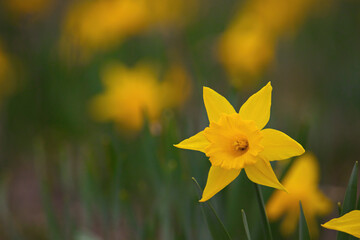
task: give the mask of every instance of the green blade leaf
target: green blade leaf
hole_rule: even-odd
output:
[[[241,210],[242,214],[243,224],[244,226],[247,239],[247,240],[251,240],[250,232],[248,226],[246,215],[244,210],[243,209]]]
[[[338,213],[339,215],[340,216],[342,212],[342,206],[341,202],[337,202]]]
[[[358,163],[357,160],[354,166],[349,180],[344,199],[342,209],[341,216],[355,209],[356,207],[357,190],[358,172]],[[347,234],[342,232],[338,232],[337,236],[337,240],[349,240],[351,236]]]
[[[255,189],[256,189],[256,193],[258,201],[260,211],[262,216],[261,217],[263,224],[265,228],[266,235],[268,240],[272,240],[272,234],[268,218],[266,212],[263,197],[261,190],[258,184],[254,183]]]
[[[224,225],[218,216],[215,210],[212,205],[209,201],[208,201],[204,203],[200,203],[200,205],[206,221],[208,225],[209,230],[214,240],[231,240],[231,238],[229,234]],[[202,190],[200,186],[194,177],[192,179],[194,182],[199,192],[199,197],[201,197]]]
[[[299,203],[300,207],[299,228],[299,240],[310,240],[310,236],[307,223],[306,220],[303,210],[301,202]]]

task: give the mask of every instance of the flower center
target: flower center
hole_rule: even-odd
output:
[[[238,139],[233,143],[233,144],[235,151],[241,153],[241,155],[247,152],[247,151],[249,147],[249,143],[247,139],[243,137],[242,137]]]
[[[257,156],[259,152],[263,151],[263,147],[261,144],[262,135],[260,131],[257,127],[254,121],[242,120],[238,113],[233,113],[235,114],[224,115],[216,122],[210,122],[210,126],[204,130],[204,134],[210,144],[206,147],[205,152],[213,166],[218,166],[227,169],[240,169],[247,165],[254,164],[257,160]]]

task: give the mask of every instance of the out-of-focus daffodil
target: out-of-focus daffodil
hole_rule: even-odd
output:
[[[308,0],[296,0],[292,1],[280,0],[254,0],[246,2],[242,9],[234,18],[228,27],[220,38],[218,47],[219,53],[219,60],[224,66],[233,84],[237,87],[243,86],[257,78],[274,59],[274,52],[279,38],[286,34],[294,32],[297,27],[302,23],[314,5],[316,1]]]
[[[255,1],[250,1],[248,7],[249,8],[244,10],[249,14],[257,15],[259,20],[265,25],[266,25],[271,32],[275,35],[279,35],[286,34],[293,31],[303,22],[314,7],[318,1],[314,0],[295,0],[291,1],[281,0],[267,0],[263,1],[257,0]]]
[[[263,129],[266,125],[270,117],[271,96],[272,88],[270,83],[248,99],[240,109],[238,114],[232,106],[225,98],[209,88],[204,87],[203,92],[204,102],[209,120],[209,127],[193,136],[174,146],[180,148],[194,150],[203,152],[208,156],[211,163],[211,167],[208,176],[207,183],[202,196],[201,203],[209,199],[229,184],[239,175],[241,170],[244,169],[249,179],[256,183],[284,190],[285,189],[278,180],[270,164],[270,161],[286,159],[290,157],[303,154],[304,150],[300,144],[282,132],[272,129]]]
[[[285,218],[282,223],[281,227],[281,231],[284,235],[288,235],[296,230],[297,223],[299,218],[299,201],[301,201],[309,227],[310,234],[315,238],[318,234],[318,225],[316,219],[317,216],[322,216],[328,214],[331,210],[332,206],[330,200],[324,196],[322,192],[318,189],[319,177],[319,167],[316,159],[313,154],[308,153],[295,160],[294,164],[286,175],[283,181],[284,186],[288,191],[288,195],[280,191],[276,191],[269,200],[266,207],[269,219],[273,221],[285,214]]]
[[[130,36],[144,32],[155,27],[181,27],[190,19],[189,15],[196,9],[197,1],[191,0],[95,0],[93,1],[83,1],[70,5],[68,12],[65,17],[63,24],[62,36],[60,42],[60,53],[66,57],[71,57],[74,53],[74,48],[78,50],[77,56],[81,60],[85,60],[98,50],[105,50],[118,44]],[[188,17],[184,18],[184,12]]]
[[[232,27],[224,33],[219,44],[219,53],[220,59],[227,71],[233,84],[237,87],[247,84],[245,81],[250,79],[254,76],[258,75],[260,70],[264,69],[272,60],[274,56],[274,38],[265,31],[261,25],[253,26],[256,22],[244,22]],[[241,75],[242,81],[237,80]],[[252,26],[247,26],[249,24]]]
[[[347,233],[352,235],[358,238],[360,238],[360,210],[354,210],[338,218],[335,218],[326,223],[321,225],[322,227]]]
[[[177,98],[176,91],[184,92],[189,91],[189,78],[184,77],[188,75],[182,75],[184,70],[176,70],[182,73],[174,73],[163,81],[159,82],[159,74],[151,64],[139,64],[133,68],[128,68],[120,64],[113,64],[108,66],[103,72],[102,79],[106,88],[104,92],[93,99],[91,105],[92,114],[97,121],[114,121],[122,129],[127,130],[132,132],[140,130],[144,123],[145,116],[151,124],[158,123],[162,111],[166,108],[175,107],[183,104],[186,98]],[[168,96],[170,101],[166,101]]]
[[[63,25],[63,35],[61,41],[61,50],[63,51],[72,47],[69,43],[73,44],[75,48],[79,48],[81,54],[85,57],[89,55],[94,51],[100,49],[105,49],[119,42],[124,38],[137,33],[145,29],[148,24],[149,13],[147,9],[147,5],[146,0],[96,0],[94,1],[86,1],[71,5],[68,12]]]

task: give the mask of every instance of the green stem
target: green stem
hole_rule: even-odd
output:
[[[214,208],[211,203],[208,201],[204,203],[201,204],[207,205],[208,208],[203,208],[203,212],[208,224],[209,228],[214,240],[221,239],[226,239],[230,240],[232,239],[225,226],[221,220],[218,216]],[[202,193],[202,189],[195,178],[193,176],[192,179],[197,187],[199,191],[199,193]],[[218,226],[215,225],[218,224]]]
[[[243,224],[244,226],[247,239],[247,240],[251,240],[251,238],[248,226],[246,215],[244,210],[242,208],[241,212],[242,214]]]
[[[263,196],[259,186],[258,184],[254,183],[256,191],[256,193],[260,210],[262,216],[262,220],[265,228],[265,230],[267,237],[268,240],[273,240],[272,234],[269,222],[267,216],[264,204]]]
[[[306,220],[306,218],[304,214],[301,202],[299,204],[300,209],[299,224],[299,240],[310,240],[310,236],[307,223]]]

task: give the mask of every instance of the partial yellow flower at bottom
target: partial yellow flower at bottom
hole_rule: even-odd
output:
[[[347,233],[352,235],[358,238],[360,238],[360,210],[354,210],[338,218],[335,218],[326,223],[321,225],[322,227]]]
[[[203,92],[204,102],[209,120],[209,127],[193,136],[174,146],[180,148],[194,150],[203,152],[208,156],[211,163],[211,167],[208,176],[207,182],[200,203],[208,200],[234,180],[240,173],[243,168],[249,179],[254,182],[259,184],[284,190],[285,189],[278,180],[270,164],[270,161],[286,159],[290,157],[303,154],[304,150],[300,144],[282,132],[272,129],[263,129],[269,120],[270,116],[271,96],[272,88],[270,82],[247,100],[237,113],[229,102],[223,97],[210,88],[204,87]]]
[[[319,167],[316,159],[313,154],[308,153],[295,160],[293,165],[285,177],[283,182],[284,186],[288,191],[288,195],[280,191],[277,191],[272,195],[267,204],[266,208],[269,220],[273,221],[285,214],[285,218],[282,222],[281,227],[281,234],[288,235],[295,231],[296,229],[299,217],[299,201],[301,201],[309,227],[310,233],[314,239],[318,234],[318,225],[316,219],[317,216],[322,216],[327,214],[331,211],[332,207],[330,200],[326,197],[323,194],[318,188],[319,178]]]

